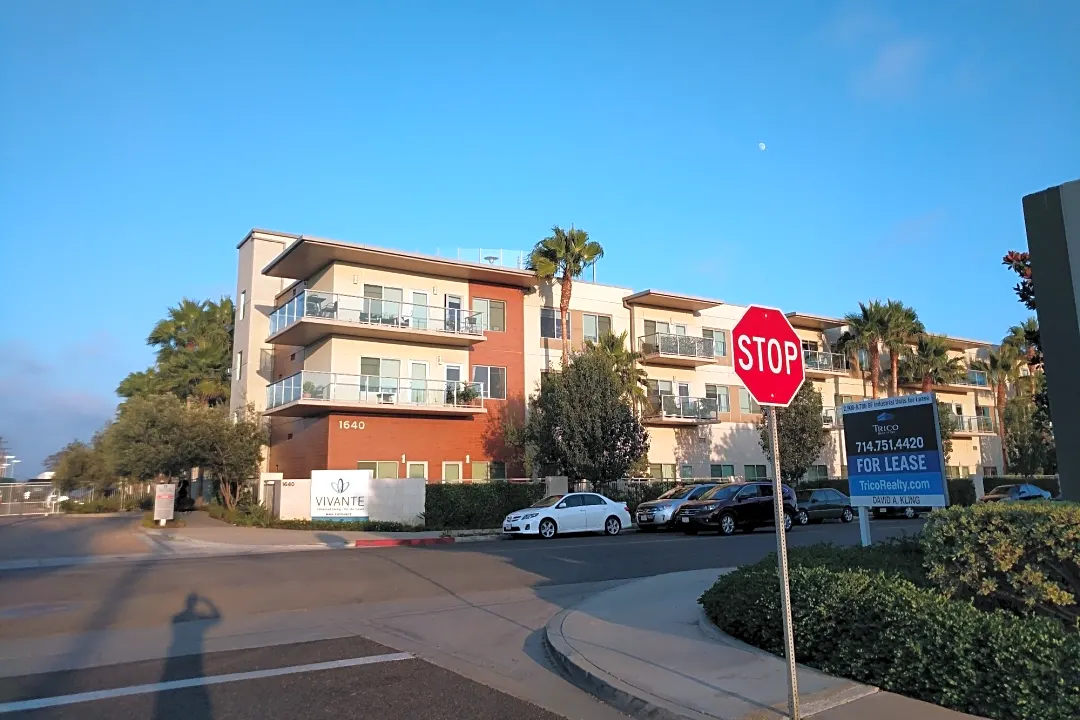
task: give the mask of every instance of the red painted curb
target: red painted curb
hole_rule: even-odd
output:
[[[422,546],[448,544],[454,543],[456,538],[452,537],[440,537],[438,538],[402,539],[355,540],[355,547],[359,548],[366,547],[383,547],[406,546]]]

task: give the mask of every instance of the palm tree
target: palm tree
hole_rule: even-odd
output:
[[[553,281],[557,279],[561,286],[560,317],[564,334],[562,348],[562,359],[564,368],[569,361],[570,339],[567,332],[569,307],[571,298],[573,280],[581,275],[586,267],[603,257],[603,248],[599,243],[590,240],[587,232],[571,227],[569,231],[564,230],[558,226],[553,226],[552,235],[539,241],[530,253],[527,268],[535,272],[539,281]]]
[[[931,392],[933,385],[953,383],[962,379],[966,373],[966,368],[962,359],[949,354],[949,347],[944,336],[923,334],[918,337],[914,348],[907,348],[901,357],[898,368],[899,374],[906,382],[919,382],[923,392]]]
[[[1012,345],[1005,343],[995,349],[991,349],[986,359],[976,359],[971,362],[971,368],[985,372],[994,397],[998,435],[1000,440],[1003,454],[1003,473],[1007,475],[1007,469],[1004,449],[1006,445],[1006,432],[1004,416],[1008,387],[1018,379],[1020,368],[1020,352]]]
[[[1039,349],[1039,326],[1037,318],[1033,316],[1026,319],[1023,323],[1010,327],[1008,332],[1001,344],[1013,346],[1023,361],[1035,371],[1040,364]],[[1025,394],[1034,394],[1035,377],[1033,373],[1026,376],[1018,376],[1017,381],[1017,390]]]
[[[850,330],[845,330],[835,343],[835,351],[846,357],[852,369],[858,373],[863,383],[863,395],[866,396],[867,384],[866,369],[862,367],[861,356],[868,348],[863,339],[852,334]]]
[[[877,399],[880,382],[881,370],[880,360],[882,344],[884,340],[884,329],[887,325],[887,307],[875,299],[868,304],[859,303],[859,312],[846,314],[844,319],[851,337],[850,343],[858,348],[865,349],[868,355],[872,397]]]
[[[597,342],[587,341],[586,348],[604,355],[609,359],[622,391],[636,411],[646,399],[647,373],[636,364],[642,358],[642,354],[628,348],[627,339],[628,333],[624,331],[618,335],[606,333],[599,338]]]
[[[899,301],[888,300],[884,308],[881,331],[882,343],[889,353],[890,364],[889,397],[898,396],[899,366],[900,358],[925,330],[914,309]]]

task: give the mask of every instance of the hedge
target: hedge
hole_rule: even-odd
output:
[[[619,480],[617,481],[609,481],[586,483],[578,489],[582,491],[599,493],[614,501],[626,503],[631,514],[635,512],[638,505],[642,503],[658,499],[661,495],[679,484],[675,481],[637,481]]]
[[[864,570],[841,571],[792,563],[790,575],[796,660],[826,672],[961,711],[1000,720],[1074,720],[1080,716],[1080,632],[1067,631],[1060,623],[1037,617],[1018,617],[1003,611],[986,612],[900,578]],[[783,654],[776,563],[770,559],[723,576],[700,600],[709,616],[727,633],[776,654]]]
[[[837,571],[856,569],[880,572],[905,579],[920,587],[930,587],[924,565],[924,554],[919,540],[909,535],[877,542],[866,548],[855,546],[838,546],[826,543],[788,549],[789,562],[804,567],[820,567]],[[775,554],[762,562],[766,565],[775,566]]]
[[[527,507],[544,497],[546,488],[543,483],[524,483],[490,482],[469,484],[429,484],[426,488],[426,497],[424,517],[426,527],[430,530],[459,529],[480,529],[501,527],[505,516],[513,511]]]
[[[1001,607],[1015,611],[1032,612],[1061,621],[1075,628],[1080,621],[1080,505],[1060,502],[1027,502],[1023,503],[988,503],[969,508],[947,508],[931,515],[921,533],[930,579],[948,595],[973,601],[983,608]]]
[[[211,517],[236,526],[297,530],[328,531],[406,532],[423,530],[423,527],[392,521],[374,521],[284,520],[272,518],[266,507],[255,503],[242,503],[234,511],[214,502],[205,508]]]

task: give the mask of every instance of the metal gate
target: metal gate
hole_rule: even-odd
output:
[[[0,516],[19,515],[45,515],[53,509],[49,507],[49,497],[52,490],[52,483],[6,483],[0,484]]]

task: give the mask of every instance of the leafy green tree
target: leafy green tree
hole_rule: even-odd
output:
[[[957,382],[965,376],[966,368],[962,360],[949,354],[949,347],[944,337],[925,333],[918,336],[914,346],[904,349],[898,365],[901,381],[919,383],[923,392],[931,392],[933,385]]]
[[[603,257],[603,248],[599,243],[590,240],[587,232],[573,227],[567,231],[558,226],[553,226],[551,235],[538,242],[530,253],[527,267],[536,273],[538,280],[543,281],[559,280],[561,292],[559,308],[562,326],[566,335],[563,339],[562,363],[565,367],[569,362],[569,354],[568,317],[574,279],[580,276],[586,267]]]
[[[78,441],[73,441],[51,457],[54,464],[52,484],[61,491],[67,493],[79,487],[93,487],[97,489],[105,489],[114,484],[116,477],[109,470],[100,447],[100,433],[95,444],[88,444]]]
[[[1017,395],[1006,401],[1005,416],[1007,444],[1005,449],[1008,465],[1014,473],[1029,477],[1041,474],[1055,474],[1057,469],[1055,440],[1046,413],[1042,413],[1030,395]]]
[[[987,358],[972,360],[971,368],[985,372],[994,398],[996,413],[997,432],[1003,449],[1007,446],[1007,433],[1004,416],[1009,387],[1013,385],[1019,376],[1021,360],[1019,350],[1012,345],[1006,343],[988,352]],[[1008,474],[1008,459],[1004,458],[1004,473]]]
[[[798,481],[804,477],[811,466],[815,464],[827,444],[829,431],[823,426],[823,408],[822,397],[811,382],[805,382],[787,408],[777,408],[777,427],[780,457],[780,474],[783,481],[790,484]],[[764,413],[758,424],[760,445],[767,456],[772,457],[770,438],[769,415]]]
[[[144,397],[136,396],[121,404],[116,419],[104,434],[103,449],[108,466],[115,474],[143,481],[175,480],[182,477],[189,469],[198,465],[199,453],[193,437],[188,428],[187,405],[174,395],[153,395]]]
[[[638,408],[646,401],[647,374],[637,363],[641,360],[642,354],[633,350],[628,347],[627,338],[628,333],[624,331],[618,335],[606,333],[595,343],[591,341],[586,342],[586,351],[596,351],[609,362],[619,383],[622,394],[631,404],[634,409]]]
[[[596,351],[578,354],[558,373],[549,374],[543,381],[540,392],[530,400],[525,430],[526,441],[533,449],[535,461],[539,467],[553,469],[573,479],[587,479],[593,481],[612,480],[626,476],[633,464],[648,452],[648,435],[626,401],[620,381],[616,376],[607,357]]]
[[[938,400],[938,409],[939,423],[941,442],[943,454],[946,464],[949,462],[953,446],[952,441],[954,435],[957,429],[957,420],[949,404]]]
[[[198,466],[217,482],[221,499],[227,508],[234,509],[245,486],[258,477],[263,448],[269,441],[269,430],[251,405],[233,415],[221,407],[192,406],[186,409],[187,418],[186,425],[193,445]]]
[[[881,349],[886,336],[885,329],[888,324],[888,308],[879,301],[873,300],[866,304],[859,302],[859,311],[845,315],[844,319],[849,337],[847,342],[850,346],[865,350],[868,356],[872,397],[877,399],[881,377]]]

